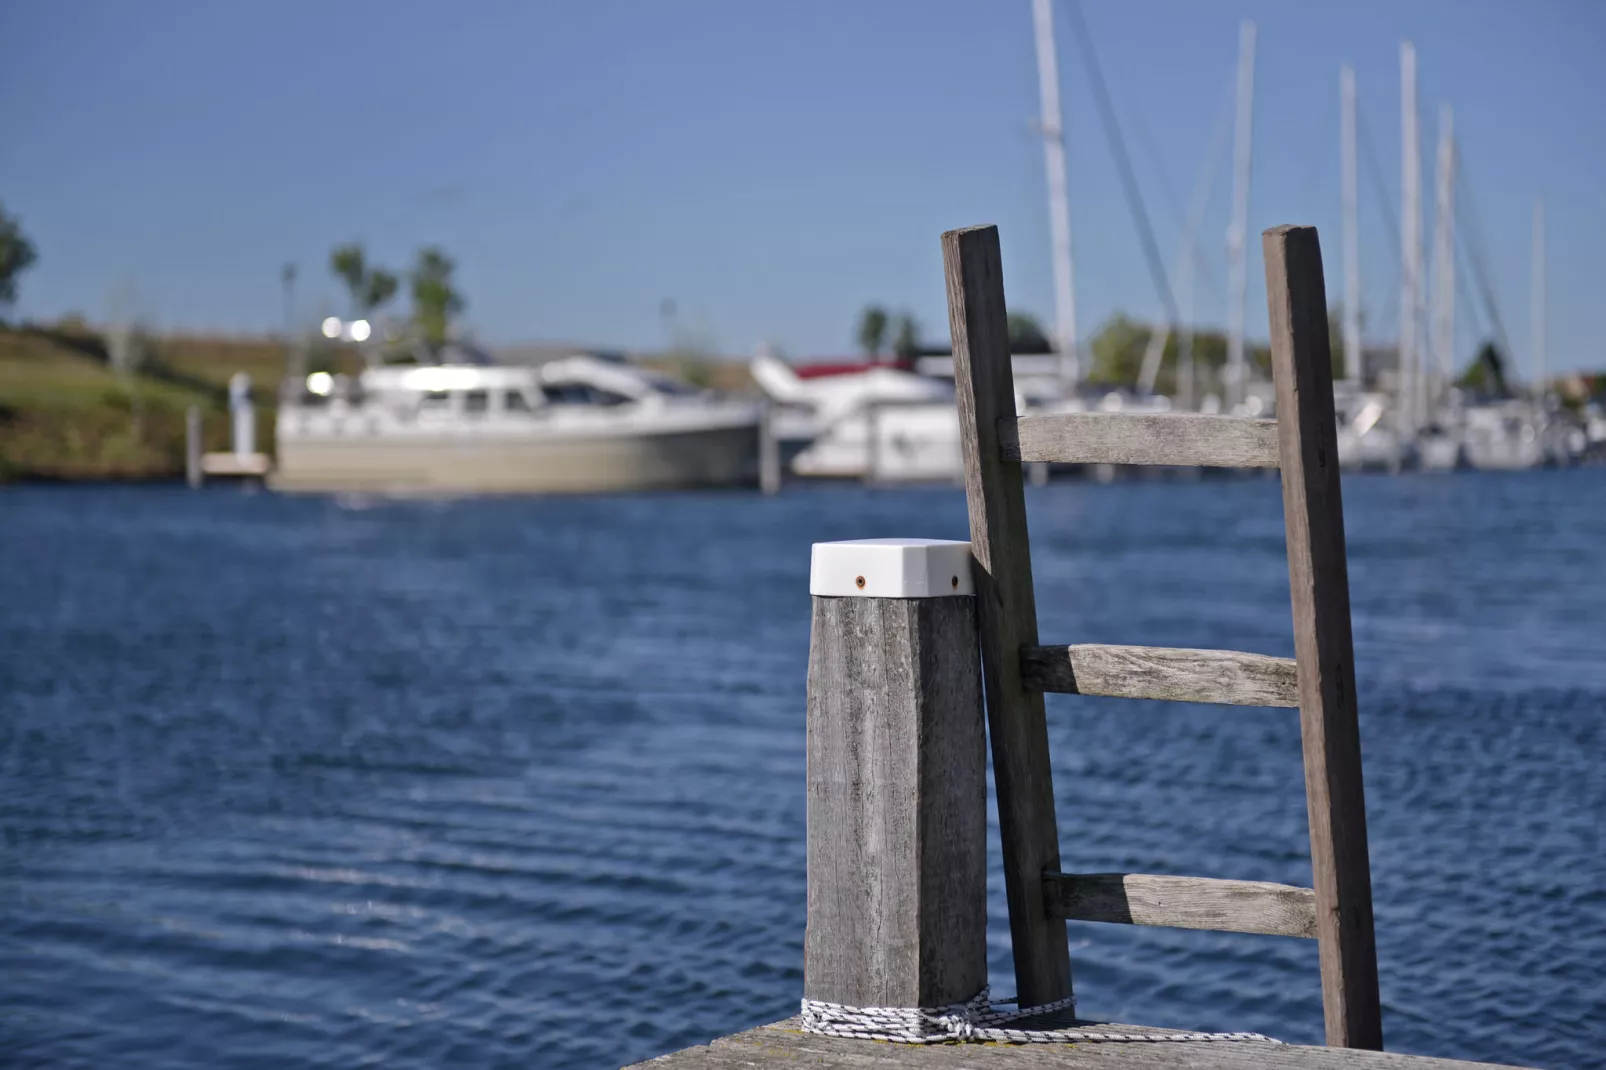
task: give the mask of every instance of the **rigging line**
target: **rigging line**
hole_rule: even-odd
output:
[[[1466,233],[1468,250],[1471,256],[1474,277],[1504,354],[1508,361],[1514,361],[1515,357],[1498,306],[1488,270],[1488,264],[1479,218],[1469,176],[1458,144],[1454,148],[1456,165],[1462,195],[1457,198],[1458,219],[1463,225],[1457,229]]]
[[[1078,0],[1067,0],[1065,5],[1084,57],[1103,126],[1122,181],[1123,190],[1137,227],[1148,267],[1170,323],[1179,322],[1175,301],[1153,232],[1114,113],[1109,95]]]
[[[1367,173],[1393,249],[1401,251],[1401,235],[1398,220],[1392,207],[1392,201],[1379,157],[1369,136],[1368,128],[1361,108],[1357,105],[1355,112],[1356,133],[1360,154],[1367,164]],[[1400,297],[1398,281],[1403,259],[1403,250],[1399,255],[1388,258],[1394,269],[1386,296],[1382,302],[1373,306],[1381,308],[1382,314],[1377,325],[1379,331],[1391,316],[1398,330]]]
[[[1124,116],[1127,129],[1134,130],[1139,147],[1147,154],[1157,180],[1163,207],[1168,210],[1171,220],[1180,228],[1183,223],[1185,213],[1164,158],[1138,110],[1131,105],[1129,99],[1114,100],[1118,116]]]
[[[1167,209],[1183,241],[1187,241],[1188,215],[1184,210],[1166,163],[1140,112],[1127,101],[1115,97],[1117,113],[1125,116],[1127,128],[1134,130],[1140,147],[1148,156],[1160,189],[1162,206]],[[1190,242],[1197,280],[1201,275],[1206,284],[1205,288],[1212,299],[1222,298],[1223,294],[1213,272],[1213,266],[1203,254],[1196,239]],[[1232,117],[1232,92],[1235,80],[1229,75],[1224,88],[1223,115],[1224,122],[1229,127]]]
[[[1235,72],[1230,72],[1223,87],[1216,123],[1207,146],[1205,159],[1201,162],[1201,173],[1196,182],[1195,195],[1198,199],[1191,203],[1189,222],[1193,229],[1185,238],[1191,248],[1196,282],[1202,275],[1211,298],[1225,300],[1225,294],[1218,286],[1211,262],[1205,257],[1197,239],[1209,198],[1215,187],[1215,180],[1220,160],[1225,150],[1234,115]]]
[[[1487,329],[1476,301],[1467,300],[1457,302],[1456,317],[1458,324],[1470,329],[1470,337],[1474,339],[1479,347],[1492,333]],[[1464,288],[1458,285],[1458,292],[1464,295]]]
[[[1392,208],[1392,203],[1386,179],[1381,169],[1381,162],[1373,147],[1361,109],[1356,107],[1357,138],[1361,146],[1361,154],[1368,162],[1368,171],[1381,212],[1394,247],[1399,248],[1401,241],[1399,224]]]
[[[1366,161],[1369,178],[1393,248],[1398,249],[1401,241],[1398,221],[1392,207],[1393,202],[1381,166],[1381,162],[1368,135],[1363,112],[1357,107],[1356,114],[1357,137],[1362,156]],[[1492,331],[1499,333],[1485,313],[1483,293],[1472,290],[1470,279],[1474,276],[1469,259],[1472,253],[1468,246],[1469,239],[1465,230],[1458,228],[1456,236],[1456,251],[1461,270],[1457,272],[1457,293],[1466,299],[1461,306],[1469,310],[1467,315],[1479,317],[1473,325],[1480,335],[1486,335]],[[1398,312],[1398,285],[1393,285],[1389,292],[1392,298],[1387,304],[1387,311],[1392,314]],[[1380,328],[1388,321],[1382,320],[1376,327]],[[1459,148],[1457,148],[1459,169]]]
[[[1458,303],[1458,311],[1463,306],[1468,310],[1467,315],[1475,320],[1472,325],[1481,338],[1495,330],[1482,305],[1482,294],[1469,288],[1474,284],[1469,281],[1474,275],[1470,263],[1470,253],[1464,236],[1458,233],[1455,240],[1457,261],[1461,268],[1457,271],[1457,293],[1463,300]]]
[[[1177,270],[1181,270],[1181,258],[1186,251],[1192,263],[1195,285],[1202,279],[1206,296],[1212,300],[1225,300],[1224,293],[1214,272],[1215,266],[1206,256],[1197,239],[1210,195],[1214,190],[1220,159],[1224,152],[1234,116],[1235,73],[1230,70],[1223,84],[1217,115],[1188,203],[1188,212],[1184,215],[1177,213],[1176,206],[1168,203],[1178,218],[1180,237]],[[1156,157],[1156,166],[1160,173],[1162,192],[1172,199],[1175,192],[1169,183],[1169,177]],[[1145,132],[1135,111],[1125,108],[1129,121],[1137,125],[1141,141]],[[1152,142],[1147,147],[1152,155],[1158,153]]]

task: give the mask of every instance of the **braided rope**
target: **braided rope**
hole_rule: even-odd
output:
[[[1150,1043],[1248,1041],[1282,1042],[1254,1033],[1114,1033],[1076,1029],[1033,1030],[1004,1027],[1007,1022],[1067,1009],[1074,1011],[1074,997],[1014,1011],[999,1010],[991,1001],[989,988],[984,986],[978,994],[965,1002],[939,1008],[858,1007],[806,999],[800,1004],[803,1031],[827,1036],[917,1044],[983,1041],[1010,1043],[1129,1042]]]

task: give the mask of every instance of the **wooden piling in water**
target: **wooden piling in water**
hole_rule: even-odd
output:
[[[201,461],[202,451],[202,419],[199,407],[191,404],[186,412],[185,466],[186,482],[191,489],[200,488],[203,478]]]
[[[807,999],[865,1007],[933,1007],[968,1001],[986,984],[986,766],[975,614],[968,543],[874,540],[816,545],[811,576],[813,611],[807,690],[807,920],[803,993]]]
[[[782,480],[782,468],[780,450],[774,423],[774,405],[766,402],[762,408],[759,435],[759,472],[761,493],[772,496],[780,491]]]
[[[867,484],[874,484],[880,481],[882,466],[881,434],[883,402],[872,400],[865,405],[866,436],[865,443],[865,461],[862,481]]]

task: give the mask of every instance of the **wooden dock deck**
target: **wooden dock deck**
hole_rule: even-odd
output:
[[[762,1070],[780,1066],[793,1070],[1070,1070],[1109,1068],[1128,1070],[1372,1070],[1467,1070],[1498,1065],[1366,1050],[1282,1044],[1257,1041],[1156,1043],[1039,1043],[1018,1045],[965,1043],[914,1045],[834,1038],[804,1032],[795,1018],[752,1029],[640,1063],[626,1070]],[[1104,1023],[1077,1022],[1078,1027],[1157,1033],[1168,1031]]]

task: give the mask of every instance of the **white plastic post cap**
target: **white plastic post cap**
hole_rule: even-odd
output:
[[[940,596],[971,595],[974,591],[971,570],[970,542],[922,539],[870,539],[819,543],[812,545],[810,595],[835,597],[916,598]]]

